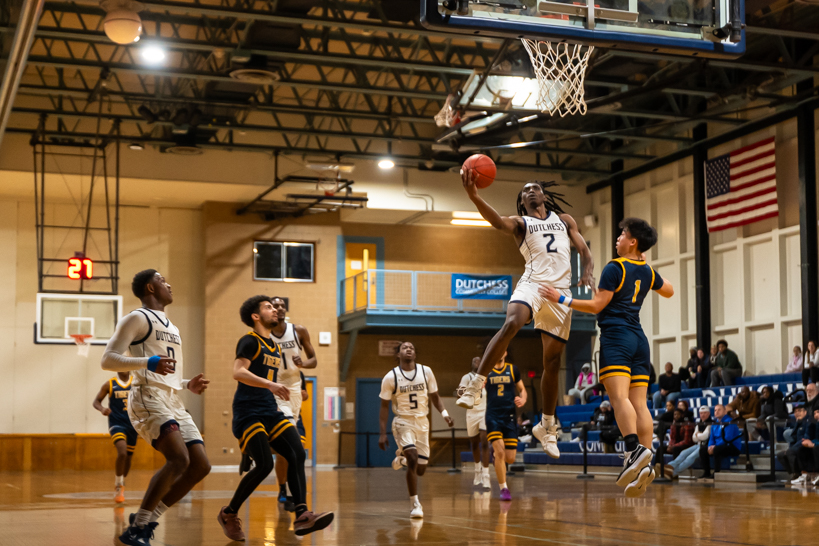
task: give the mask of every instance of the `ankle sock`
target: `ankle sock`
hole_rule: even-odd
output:
[[[553,426],[555,423],[555,419],[554,415],[552,415],[542,414],[542,422],[543,426],[548,428],[549,427]]]
[[[116,476],[115,482],[115,486],[124,486],[124,480],[125,476]]]
[[[161,500],[160,502],[152,513],[150,518],[150,522],[154,522],[158,520],[164,513],[168,508]]]
[[[638,448],[639,444],[639,440],[637,434],[631,434],[624,437],[625,449],[628,452],[632,452]]]
[[[144,509],[139,509],[136,515],[134,524],[138,527],[142,528],[149,523],[152,513],[151,511]]]

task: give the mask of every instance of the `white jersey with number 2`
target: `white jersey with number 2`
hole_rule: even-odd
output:
[[[560,219],[558,214],[550,211],[546,218],[542,220],[531,216],[522,216],[525,226],[525,233],[519,249],[526,261],[525,270],[519,282],[545,283],[555,288],[562,289],[570,288],[571,282],[571,243],[566,224]]]

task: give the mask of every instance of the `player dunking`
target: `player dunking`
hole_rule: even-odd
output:
[[[581,257],[583,272],[579,284],[593,288],[593,262],[591,254],[572,217],[561,210],[562,196],[549,190],[555,184],[536,181],[527,182],[518,196],[517,203],[518,216],[502,217],[478,193],[475,185],[476,173],[470,169],[462,169],[462,182],[468,195],[484,219],[497,229],[514,237],[526,262],[525,270],[509,302],[504,325],[488,344],[475,378],[467,387],[457,402],[459,406],[469,409],[479,400],[481,388],[490,370],[502,357],[512,339],[523,326],[532,321],[542,337],[544,370],[541,382],[543,405],[543,418],[533,429],[533,435],[541,442],[543,449],[550,457],[558,458],[557,436],[558,432],[554,417],[558,396],[558,378],[561,356],[570,333],[571,311],[540,296],[537,289],[539,283],[547,283],[569,296],[571,280],[570,246],[574,245]]]
[[[271,330],[278,322],[278,315],[269,296],[258,295],[247,299],[240,308],[241,321],[253,329],[239,340],[233,365],[233,377],[238,383],[233,402],[233,433],[239,442],[241,452],[250,456],[256,464],[242,479],[229,505],[221,509],[218,520],[228,538],[238,541],[246,540],[237,515],[242,504],[271,472],[274,466],[271,448],[289,463],[287,480],[292,490],[296,516],[294,531],[298,537],[326,528],[334,519],[332,512],[317,514],[309,511],[306,502],[305,454],[297,428],[278,408],[276,394],[286,401],[291,397],[288,388],[278,382],[278,374],[283,367],[279,345],[271,340]]]
[[[600,378],[611,400],[616,420],[625,440],[625,463],[617,481],[618,486],[625,488],[626,497],[640,497],[654,478],[654,469],[650,466],[653,429],[652,416],[647,407],[646,398],[650,369],[650,346],[640,324],[639,314],[643,301],[651,289],[667,299],[674,295],[673,286],[654,271],[644,260],[644,254],[657,242],[657,233],[646,221],[635,218],[627,218],[620,223],[621,232],[615,247],[620,258],[610,262],[604,267],[597,292],[591,300],[576,300],[545,284],[539,288],[540,294],[549,300],[583,312],[597,313],[597,321],[601,330],[600,343]]]
[[[506,482],[506,465],[514,463],[517,451],[518,440],[516,414],[516,409],[525,405],[527,398],[527,394],[518,368],[505,362],[506,352],[487,375],[486,386],[487,399],[486,412],[487,437],[492,446],[494,453],[494,466],[500,489],[500,501],[511,501],[511,494]]]
[[[439,395],[435,376],[430,368],[415,362],[416,355],[414,345],[410,342],[403,342],[397,348],[398,365],[385,375],[382,381],[380,397],[381,403],[379,418],[380,431],[379,446],[382,450],[386,450],[388,445],[386,431],[389,414],[389,406],[391,400],[394,416],[392,427],[393,435],[398,447],[398,458],[404,457],[407,468],[406,480],[410,497],[411,510],[410,518],[423,518],[423,509],[417,494],[417,477],[424,475],[430,454],[428,413],[430,401],[436,407],[450,427],[454,426],[453,421],[444,407]]]
[[[486,393],[484,389],[480,400],[476,405],[466,411],[466,427],[475,466],[475,473],[472,486],[481,486],[487,489],[491,488],[489,474],[489,454],[486,425]],[[468,383],[475,377],[481,358],[476,356],[472,361],[472,365],[470,373],[464,375],[460,381],[457,393],[459,397]]]
[[[130,421],[127,409],[127,399],[131,389],[132,379],[129,372],[119,372],[116,377],[109,379],[101,388],[91,405],[108,418],[109,432],[117,452],[115,467],[116,476],[115,481],[115,493],[114,502],[119,503],[124,503],[124,481],[128,474],[137,440],[137,433]],[[102,405],[102,401],[107,396],[109,400],[107,409]]]
[[[148,546],[158,524],[157,519],[171,506],[181,499],[211,471],[201,435],[182,402],[178,392],[185,388],[199,395],[206,389],[209,382],[200,374],[189,380],[182,380],[183,363],[181,339],[178,330],[165,315],[165,308],[173,302],[171,287],[162,275],[152,268],[135,274],[132,284],[132,292],[141,300],[143,307],[128,314],[118,324],[114,334],[108,343],[102,359],[102,369],[119,372],[132,371],[133,383],[128,399],[128,415],[137,433],[165,456],[166,463],[152,478],[138,511],[132,518],[131,524],[117,540],[124,546]],[[132,356],[124,356],[128,350]]]
[[[272,338],[280,347],[282,354],[282,366],[278,373],[278,382],[285,386],[290,394],[289,401],[277,395],[276,399],[280,410],[294,425],[298,425],[302,402],[302,380],[301,369],[314,369],[317,365],[316,353],[312,345],[308,330],[303,326],[286,322],[286,304],[283,298],[275,297],[271,299],[278,316],[278,323],[272,328]],[[286,459],[282,458],[276,461],[275,467],[277,480],[280,485],[279,502],[283,502],[287,508],[292,508],[292,498],[288,498],[286,491],[286,484],[288,473],[288,463]],[[303,349],[306,359],[300,358]]]

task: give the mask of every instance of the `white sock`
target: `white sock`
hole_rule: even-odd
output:
[[[506,489],[508,488],[506,482],[499,484],[499,486],[501,490]]]
[[[489,473],[489,467],[483,467],[482,470],[483,474],[487,475],[488,477]]]
[[[550,415],[542,414],[542,422],[543,426],[548,428],[549,427],[553,426],[555,424],[555,420],[554,415]]]
[[[142,528],[149,523],[152,514],[150,511],[143,509],[139,509],[136,515],[134,524],[138,527]]]
[[[124,476],[116,476],[115,482],[115,486],[124,486]]]
[[[150,522],[154,522],[158,520],[164,513],[168,508],[161,500],[158,505],[155,509],[151,515]]]
[[[475,473],[481,473],[482,471],[482,467],[480,462],[476,463],[475,464]]]
[[[410,496],[411,505],[415,506],[414,505],[415,503],[419,503],[418,496],[416,495],[414,496]]]

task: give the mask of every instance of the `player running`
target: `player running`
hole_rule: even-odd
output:
[[[130,469],[138,435],[130,421],[127,410],[127,399],[131,389],[132,379],[129,372],[119,372],[116,377],[109,379],[101,388],[91,405],[108,418],[109,432],[117,452],[115,467],[116,476],[115,481],[115,493],[114,502],[119,503],[125,502],[124,493],[125,489],[124,482]],[[107,396],[109,400],[107,408],[102,405],[102,400]]]
[[[380,396],[381,402],[379,417],[380,434],[379,439],[379,448],[386,450],[388,444],[386,430],[391,400],[394,415],[392,430],[398,448],[393,468],[407,467],[406,479],[410,497],[411,510],[410,514],[411,518],[423,518],[423,509],[417,494],[417,477],[424,475],[430,454],[428,413],[430,400],[451,428],[455,424],[444,407],[439,395],[435,376],[430,368],[415,362],[416,355],[414,346],[410,341],[399,344],[397,356],[399,364],[383,377]]]
[[[538,294],[538,284],[545,283],[560,291],[562,295],[570,296],[571,274],[571,244],[577,249],[584,269],[579,284],[594,289],[593,266],[592,256],[572,217],[564,213],[559,202],[566,203],[560,194],[548,190],[556,183],[533,181],[527,182],[517,197],[517,216],[503,217],[480,196],[475,185],[476,173],[469,169],[463,169],[461,177],[466,192],[484,219],[497,229],[514,237],[526,262],[525,270],[508,304],[505,324],[489,343],[476,375],[457,402],[459,406],[469,409],[479,401],[482,386],[490,370],[506,351],[510,342],[522,327],[532,321],[542,337],[544,371],[541,381],[543,404],[542,420],[531,431],[541,443],[543,449],[551,458],[560,458],[557,443],[558,430],[554,416],[558,398],[558,377],[562,353],[569,336],[571,323],[571,310],[547,300]]]
[[[518,434],[516,416],[516,409],[525,406],[527,395],[518,367],[505,362],[506,352],[488,374],[486,382],[486,391],[487,395],[486,412],[487,437],[492,446],[494,453],[494,466],[500,489],[500,501],[511,501],[511,494],[506,482],[506,465],[514,463],[517,452]]]
[[[209,382],[200,374],[189,380],[182,380],[183,364],[181,338],[178,330],[165,315],[165,308],[174,301],[171,287],[160,273],[151,268],[135,274],[132,283],[132,290],[143,306],[122,318],[107,345],[101,361],[102,369],[119,372],[132,371],[133,381],[128,398],[127,408],[130,421],[139,435],[165,456],[166,464],[154,474],[143,498],[139,511],[132,515],[131,524],[118,539],[118,543],[125,546],[148,546],[158,524],[157,520],[171,506],[181,499],[211,471],[200,432],[182,402],[179,392],[185,388],[199,395],[206,389]]]
[[[486,392],[483,388],[481,399],[473,408],[466,411],[466,427],[475,466],[475,473],[472,486],[481,486],[487,489],[491,488],[489,474],[489,447],[486,428]],[[476,356],[472,361],[471,371],[463,376],[459,384],[457,395],[461,396],[467,384],[475,377],[481,358]]]
[[[271,330],[278,322],[278,315],[269,296],[258,295],[247,299],[240,308],[240,316],[243,323],[253,328],[239,340],[233,365],[233,377],[238,383],[233,402],[233,434],[238,439],[242,455],[248,455],[256,464],[241,480],[229,505],[220,510],[218,520],[226,536],[232,540],[243,541],[245,537],[237,514],[242,504],[271,472],[274,466],[271,448],[283,459],[288,461],[288,482],[292,490],[296,519],[293,525],[295,535],[302,536],[325,528],[335,519],[332,512],[317,514],[309,511],[306,502],[307,487],[304,468],[305,454],[296,426],[278,409],[275,394],[288,401],[290,395],[287,387],[277,382],[277,375],[283,366],[280,349],[276,343],[271,341]]]
[[[600,343],[600,378],[608,394],[614,410],[617,423],[624,437],[626,453],[624,467],[616,483],[625,489],[626,497],[640,497],[654,478],[654,469],[650,466],[653,429],[652,416],[646,404],[650,362],[650,346],[640,324],[639,313],[643,302],[651,289],[668,299],[674,295],[673,286],[659,275],[645,262],[644,255],[657,241],[657,232],[645,220],[628,217],[620,223],[621,233],[616,242],[616,250],[620,257],[608,263],[603,270],[597,292],[591,300],[575,300],[545,283],[539,287],[540,294],[551,302],[556,302],[579,311],[597,314],[597,321],[601,330]]]

